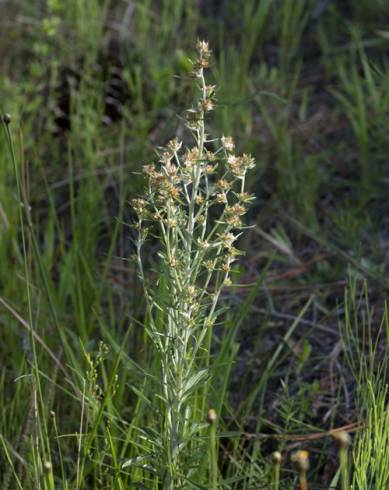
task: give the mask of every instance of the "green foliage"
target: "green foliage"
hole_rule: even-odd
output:
[[[291,489],[298,485],[300,467],[288,465],[289,451],[311,448],[311,468],[303,478],[324,488],[360,489],[387,488],[387,318],[380,312],[387,292],[386,265],[388,118],[387,1],[377,0],[342,3],[322,0],[209,1],[171,0],[120,2],[114,0],[16,1],[1,4],[1,43],[0,112],[13,115],[0,137],[0,445],[0,485],[2,489],[157,489],[166,487],[166,462],[174,452],[167,408],[172,394],[180,392],[182,407],[171,406],[180,428],[185,427],[179,478],[185,488],[240,489],[272,488]],[[134,216],[127,202],[142,192],[140,168],[155,159],[155,147],[177,138],[190,145],[179,117],[193,98],[192,47],[197,37],[208,38],[215,54],[209,69],[219,88],[214,99],[215,117],[209,123],[209,134],[234,134],[237,153],[250,152],[258,164],[244,184],[257,197],[246,218],[258,231],[244,230],[239,247],[247,253],[230,269],[234,285],[222,290],[223,273],[196,284],[204,298],[198,320],[204,321],[212,292],[217,294],[212,328],[197,329],[179,371],[167,358],[177,345],[165,328],[172,310],[171,271],[156,252],[166,252],[153,224],[143,256],[152,309],[143,298],[143,285],[130,258],[134,251]],[[360,423],[349,449],[338,454],[328,436],[334,428],[352,421]],[[344,301],[341,294],[348,265],[353,271]],[[317,442],[292,438],[311,433],[324,435]],[[269,457],[276,448],[283,454],[276,467]],[[214,406],[217,422],[210,426],[205,417]],[[359,284],[367,277],[374,309],[368,303],[367,289]],[[215,141],[207,141],[207,150],[222,155]],[[214,222],[219,203],[209,209],[208,222]],[[169,349],[155,350],[163,337]],[[186,389],[177,389],[177,373]],[[161,376],[171,376],[168,384],[161,383]],[[199,253],[191,264],[200,264]]]

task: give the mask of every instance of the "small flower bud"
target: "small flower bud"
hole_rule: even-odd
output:
[[[277,465],[281,464],[282,458],[282,456],[280,452],[278,451],[274,451],[271,456],[272,458],[273,463]]]
[[[202,107],[205,112],[208,112],[213,110],[213,103],[211,99],[205,99],[202,104]]]
[[[131,203],[134,210],[139,217],[143,217],[145,209],[147,205],[147,203],[144,199],[138,198],[134,198],[136,199],[132,199]]]
[[[305,450],[301,450],[294,452],[291,456],[291,462],[297,465],[300,471],[304,472],[308,471],[309,467],[309,452]]]
[[[6,112],[3,116],[3,120],[4,124],[6,124],[7,125],[11,123],[12,119],[11,115],[7,113]]]
[[[234,141],[233,141],[232,137],[228,137],[222,136],[221,140],[223,146],[226,151],[233,151],[235,147]]]
[[[213,97],[215,95],[215,91],[216,87],[215,85],[207,85],[206,88],[206,96],[209,98]]]
[[[223,272],[228,273],[229,273],[231,269],[228,261],[224,263],[223,262],[221,269],[222,267]]]
[[[145,175],[152,176],[155,174],[155,165],[153,164],[143,165],[143,172]]]
[[[233,235],[234,234],[227,232],[229,233],[222,233],[224,234],[220,235],[220,238],[223,243],[225,247],[230,248],[235,240],[237,239],[237,236]]]
[[[255,167],[255,160],[251,155],[243,154],[242,158],[241,156],[242,163],[245,169],[251,169]]]
[[[228,190],[231,186],[230,182],[224,179],[219,179],[221,180],[217,181],[216,186],[222,190]]]
[[[227,198],[225,194],[224,193],[220,193],[216,195],[216,202],[220,204],[227,204]]]
[[[169,262],[169,266],[173,268],[177,267],[177,259],[174,257],[172,257]]]
[[[242,225],[242,221],[240,219],[237,215],[227,215],[226,218],[226,223],[231,226],[237,228],[238,228]]]
[[[210,245],[208,241],[207,240],[203,240],[199,238],[197,241],[198,245],[202,250],[206,250],[209,249]]]
[[[175,138],[169,142],[167,146],[170,151],[174,153],[178,152],[180,149],[182,145],[182,141],[181,143],[177,138]]]
[[[349,434],[345,431],[341,431],[333,434],[333,437],[336,441],[341,449],[346,449],[349,447],[351,443],[351,439]]]
[[[196,46],[197,50],[199,51],[200,55],[205,56],[209,56],[211,52],[210,51],[208,42],[202,40],[198,40]]]
[[[207,421],[210,425],[214,425],[217,421],[217,414],[215,410],[214,409],[210,409],[208,412],[207,417]]]
[[[243,192],[235,194],[242,203],[248,203],[253,200],[254,200],[254,195],[251,195],[246,192]]]
[[[226,277],[224,280],[223,284],[225,285],[223,286],[230,287],[232,284],[232,279],[231,281],[230,277]]]
[[[205,268],[210,272],[212,272],[215,268],[215,261],[213,260],[206,260],[204,264]]]
[[[192,148],[185,153],[184,159],[184,163],[185,167],[190,168],[196,165],[198,161],[199,155],[198,149],[196,148]]]

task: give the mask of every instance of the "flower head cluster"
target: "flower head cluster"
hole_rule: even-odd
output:
[[[193,64],[193,73],[197,76],[201,76],[203,69],[209,67],[209,60],[211,56],[212,52],[209,48],[208,42],[199,39],[196,45],[197,53],[197,57]]]
[[[237,237],[232,231],[243,227],[242,219],[252,198],[244,189],[246,172],[254,167],[254,159],[246,153],[238,157],[235,153],[235,144],[231,136],[221,136],[220,147],[214,151],[206,146],[205,114],[212,109],[216,86],[206,84],[204,77],[204,70],[208,65],[211,52],[206,42],[200,40],[197,44],[197,56],[193,64],[193,73],[200,81],[200,97],[194,107],[187,112],[187,126],[194,132],[195,144],[191,147],[183,148],[183,143],[173,138],[160,152],[158,165],[152,164],[146,165],[143,169],[148,181],[148,193],[145,198],[133,200],[133,207],[140,219],[153,221],[159,224],[163,247],[170,247],[169,253],[162,253],[169,267],[174,266],[176,276],[178,263],[182,268],[179,288],[187,288],[192,285],[199,286],[205,279],[207,288],[214,274],[223,274],[225,285],[230,282],[231,263],[236,260],[239,251],[232,246]]]
[[[192,73],[195,77],[200,79],[201,83],[201,96],[194,107],[187,110],[187,125],[193,132],[203,127],[204,117],[206,113],[208,113],[214,109],[215,95],[215,85],[206,85],[204,78],[204,69],[208,67],[211,54],[207,41],[198,41],[196,46],[197,48],[197,57],[192,63],[193,66]]]
[[[232,137],[228,137],[222,136],[221,141],[223,147],[227,152],[231,152],[234,151],[235,147],[235,144]]]
[[[244,154],[241,156],[237,156],[230,154],[227,159],[227,165],[231,173],[235,176],[239,178],[244,178],[246,174],[247,170],[254,168],[255,164],[254,159],[249,155]]]

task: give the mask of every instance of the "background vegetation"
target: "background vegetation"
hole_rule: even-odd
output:
[[[42,1],[4,0],[0,2],[1,45],[0,111],[13,117],[0,138],[0,477],[1,488],[140,489],[162,488],[149,451],[156,425],[155,379],[159,364],[145,331],[145,303],[132,256],[134,252],[134,215],[128,201],[143,192],[142,166],[155,159],[155,150],[176,136],[183,138],[182,115],[193,99],[193,83],[189,76],[196,38],[207,38],[214,53],[209,75],[218,88],[214,115],[209,122],[215,135],[233,135],[239,152],[252,153],[258,163],[246,184],[256,197],[247,219],[253,226],[239,243],[245,252],[234,272],[236,286],[223,291],[224,318],[215,328],[208,362],[212,381],[194,395],[204,422],[209,408],[215,408],[219,421],[215,433],[205,425],[200,436],[211,452],[187,462],[193,473],[185,484],[189,488],[276,489],[275,466],[270,456],[274,450],[282,451],[281,488],[295,488],[300,477],[288,457],[296,449],[309,449],[311,462],[307,477],[311,488],[341,488],[338,447],[330,435],[340,429],[353,435],[347,466],[349,484],[342,489],[387,489],[389,477],[386,374],[388,325],[385,306],[388,245],[389,120],[388,7],[387,0],[208,0],[52,0]],[[13,136],[15,161],[11,159],[7,127]]]

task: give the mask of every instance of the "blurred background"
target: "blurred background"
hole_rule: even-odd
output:
[[[355,422],[356,390],[348,358],[354,354],[343,350],[338,323],[349,306],[344,304],[344,290],[351,291],[354,323],[371,324],[374,333],[388,287],[389,217],[389,2],[385,0],[39,0],[0,0],[0,111],[12,115],[11,131],[20,168],[22,187],[35,237],[28,249],[32,288],[32,316],[28,319],[14,173],[5,138],[0,138],[0,401],[4,416],[0,418],[0,431],[18,453],[22,451],[26,415],[32,409],[26,380],[14,382],[28,367],[32,349],[26,323],[33,321],[41,339],[60,363],[82,373],[89,367],[79,341],[87,352],[98,352],[100,339],[118,350],[129,325],[142,319],[141,291],[131,262],[132,212],[127,201],[143,192],[142,166],[154,160],[156,148],[183,134],[184,122],[180,118],[191,103],[194,89],[189,75],[196,39],[207,39],[214,54],[209,81],[217,86],[217,101],[210,121],[211,135],[233,135],[239,152],[252,153],[258,163],[248,185],[257,198],[248,218],[253,226],[241,246],[246,252],[235,275],[246,287],[227,293],[225,301],[239,309],[258,280],[262,281],[234,343],[238,352],[230,387],[232,406],[245,430],[256,430],[259,414],[264,431],[310,432]],[[62,412],[63,431],[75,431],[78,409],[62,390],[48,386],[44,396],[50,409]],[[142,329],[135,327],[125,341],[125,348],[142,364],[144,339]],[[126,390],[132,374],[125,374],[116,409],[126,418],[133,412]],[[44,348],[40,352],[42,372],[60,377],[61,370]],[[321,482],[330,481],[332,455],[319,459]],[[277,360],[270,373],[265,369],[276,350]],[[266,386],[250,391],[267,372]],[[310,299],[303,321],[298,315]],[[362,306],[357,298],[370,297]]]

